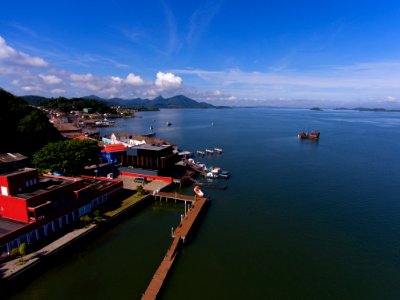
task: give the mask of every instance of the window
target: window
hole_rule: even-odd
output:
[[[4,196],[8,196],[8,188],[3,186],[1,186],[1,194]]]

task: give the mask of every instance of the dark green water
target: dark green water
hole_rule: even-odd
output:
[[[214,199],[194,239],[184,250],[178,260],[160,299],[400,299],[400,114],[340,111],[321,111],[258,108],[253,109],[199,110],[168,110],[140,114],[144,117],[118,121],[118,128],[104,130],[109,132],[118,130],[133,133],[145,133],[152,124],[158,136],[174,142],[189,151],[219,146],[225,150],[222,155],[198,160],[230,171],[234,175],[227,181],[222,181],[230,187],[226,191],[206,190]],[[177,225],[183,206],[153,204],[139,212],[130,219],[109,231],[100,238],[38,278],[11,299],[139,299],[171,242],[169,237],[171,226]],[[321,130],[321,138],[318,143],[297,140],[298,130]],[[170,128],[165,125],[167,121],[174,123]]]

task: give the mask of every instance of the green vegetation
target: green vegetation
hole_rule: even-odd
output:
[[[26,254],[26,250],[27,244],[25,243],[21,243],[19,247],[16,247],[11,250],[11,256],[13,257],[20,256],[20,259],[17,264],[24,264],[26,262],[24,257]]]
[[[140,196],[145,194],[145,193],[144,189],[142,185],[138,185],[136,189],[137,191],[136,195]]]
[[[96,210],[92,213],[94,214],[87,214],[80,217],[80,221],[82,222],[84,227],[87,227],[88,225],[93,223],[98,224],[105,221],[107,219],[105,218],[104,218],[99,210]]]
[[[108,104],[103,101],[95,100],[97,99],[73,98],[69,99],[62,97],[58,97],[60,98],[55,98],[47,99],[40,101],[39,105],[46,108],[50,109],[59,110],[63,112],[69,112],[75,110],[81,111],[85,108],[92,108],[94,111],[102,114],[107,113],[116,114],[116,110],[111,108]]]
[[[13,152],[17,152],[29,156],[49,142],[63,139],[57,130],[49,121],[45,113],[28,105],[24,100],[11,94],[0,88],[0,101],[2,106],[0,110],[0,133],[3,141],[0,145],[0,153]]]
[[[50,143],[34,154],[32,163],[41,173],[51,172],[55,172],[67,175],[80,175],[84,169],[85,166],[90,165],[97,164],[98,160],[99,152],[98,142],[91,140],[66,140],[64,141]]]
[[[84,215],[80,217],[80,221],[84,223],[84,227],[86,227],[91,223],[93,219],[90,215],[86,214],[87,215]]]
[[[106,220],[102,215],[100,211],[99,210],[95,210],[93,213],[93,221],[97,224],[98,224]]]

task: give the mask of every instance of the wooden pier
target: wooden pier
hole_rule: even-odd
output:
[[[198,198],[191,206],[187,213],[173,233],[173,237],[174,239],[170,247],[160,265],[156,271],[151,281],[141,299],[144,300],[151,300],[156,298],[163,285],[180,249],[184,243],[192,228],[194,224],[204,207],[208,200],[207,198]],[[167,194],[171,199],[174,193],[167,193],[161,192],[157,195],[163,194]],[[175,199],[183,201],[190,201],[188,200],[183,200],[180,196],[179,199],[175,198]],[[179,195],[183,196],[195,198],[193,196]]]
[[[199,200],[205,200],[208,198],[203,198],[195,196],[186,195],[177,193],[167,192],[159,192],[154,195],[154,196],[157,201],[158,198],[161,202],[162,199],[178,201],[192,202],[193,203]]]

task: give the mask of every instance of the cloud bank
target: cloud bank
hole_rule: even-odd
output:
[[[0,36],[0,86],[18,95],[23,95],[29,93],[35,93],[45,96],[79,97],[90,94],[94,94],[106,98],[116,97],[125,98],[133,98],[137,97],[152,98],[159,95],[168,96],[179,94],[184,94],[197,100],[210,102],[223,101],[225,105],[245,105],[269,100],[275,105],[287,105],[290,101],[294,103],[303,103],[307,100],[321,103],[374,101],[389,104],[400,103],[400,61],[389,61],[367,62],[338,66],[327,66],[300,71],[289,69],[273,69],[262,71],[246,71],[238,69],[225,70],[175,69],[154,72],[154,78],[145,78],[133,70],[129,70],[124,74],[112,74],[100,76],[89,72],[83,73],[58,68],[43,58],[20,51],[8,44],[4,38]]]

